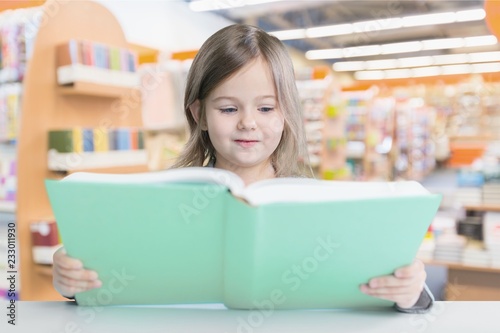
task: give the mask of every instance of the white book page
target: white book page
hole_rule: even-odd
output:
[[[172,169],[152,172],[125,174],[109,174],[99,173],[77,172],[65,177],[62,181],[69,182],[117,183],[126,184],[163,183],[197,183],[218,184],[226,186],[231,192],[238,196],[241,196],[245,185],[242,179],[234,173],[226,170],[204,167],[187,167],[189,168]]]
[[[244,195],[245,199],[252,205],[256,205],[280,202],[320,202],[342,200],[353,200],[375,198],[427,195],[431,193],[419,183],[415,181],[389,182],[364,182],[342,181],[333,181],[319,180],[304,178],[276,178],[276,179],[261,181],[248,186],[245,190]]]

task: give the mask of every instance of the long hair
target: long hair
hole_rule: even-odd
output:
[[[296,176],[303,176],[305,171],[298,158],[307,161],[308,156],[306,146],[301,106],[295,80],[293,65],[290,57],[283,43],[273,36],[254,26],[239,24],[235,24],[224,28],[218,31],[206,40],[195,57],[188,74],[184,99],[184,108],[190,131],[190,136],[182,152],[173,167],[203,166],[210,159],[215,159],[216,152],[210,140],[208,132],[203,130],[206,119],[205,100],[216,87],[247,64],[258,57],[262,57],[269,67],[272,74],[277,95],[277,102],[284,116],[284,128],[281,140],[271,158],[277,177]],[[199,99],[200,104],[200,118],[197,124],[190,111],[190,106]]]

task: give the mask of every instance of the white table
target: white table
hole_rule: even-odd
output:
[[[367,311],[339,310],[312,310],[270,311],[264,314],[258,311],[244,311],[228,310],[219,305],[204,305],[177,307],[162,306],[150,307],[139,306],[135,307],[83,307],[67,302],[16,302],[16,327],[7,324],[7,302],[1,301],[2,310],[0,328],[1,332],[63,333],[106,332],[207,332],[230,333],[295,332],[307,333],[312,332],[331,332],[430,333],[437,332],[500,333],[500,302],[437,302],[431,312],[419,315],[398,313],[391,309]]]

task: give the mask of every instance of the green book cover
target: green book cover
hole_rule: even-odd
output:
[[[302,178],[282,178],[258,182],[245,188],[241,179],[227,171],[210,168],[187,168],[141,174],[115,175],[75,173],[60,181],[46,180],[50,200],[64,245],[69,255],[81,259],[86,267],[97,271],[104,284],[101,288],[78,294],[76,298],[80,305],[222,303],[231,308],[247,309],[272,307],[278,309],[392,306],[390,302],[367,296],[359,291],[359,285],[376,276],[390,274],[397,268],[411,263],[439,206],[441,197],[430,193],[416,182],[374,183],[320,181]]]
[[[74,151],[73,130],[53,130],[49,131],[48,136],[48,150],[53,149],[60,153],[69,153]]]

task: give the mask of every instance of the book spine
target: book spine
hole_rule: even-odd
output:
[[[74,127],[72,131],[73,143],[73,152],[78,153],[84,152],[83,151],[83,140],[82,129],[77,127],[75,129]]]
[[[94,150],[97,152],[104,152],[109,150],[109,134],[107,129],[105,128],[95,128],[93,132],[94,142]]]
[[[60,153],[66,153],[73,152],[74,143],[73,138],[73,130],[53,130],[48,132],[48,150],[53,149]]]
[[[82,64],[82,60],[80,48],[80,43],[74,39],[70,39],[67,43],[61,44],[56,47],[56,66],[58,67],[77,64]]]
[[[85,152],[93,152],[94,150],[94,134],[93,129],[84,129],[82,130],[83,150]]]

